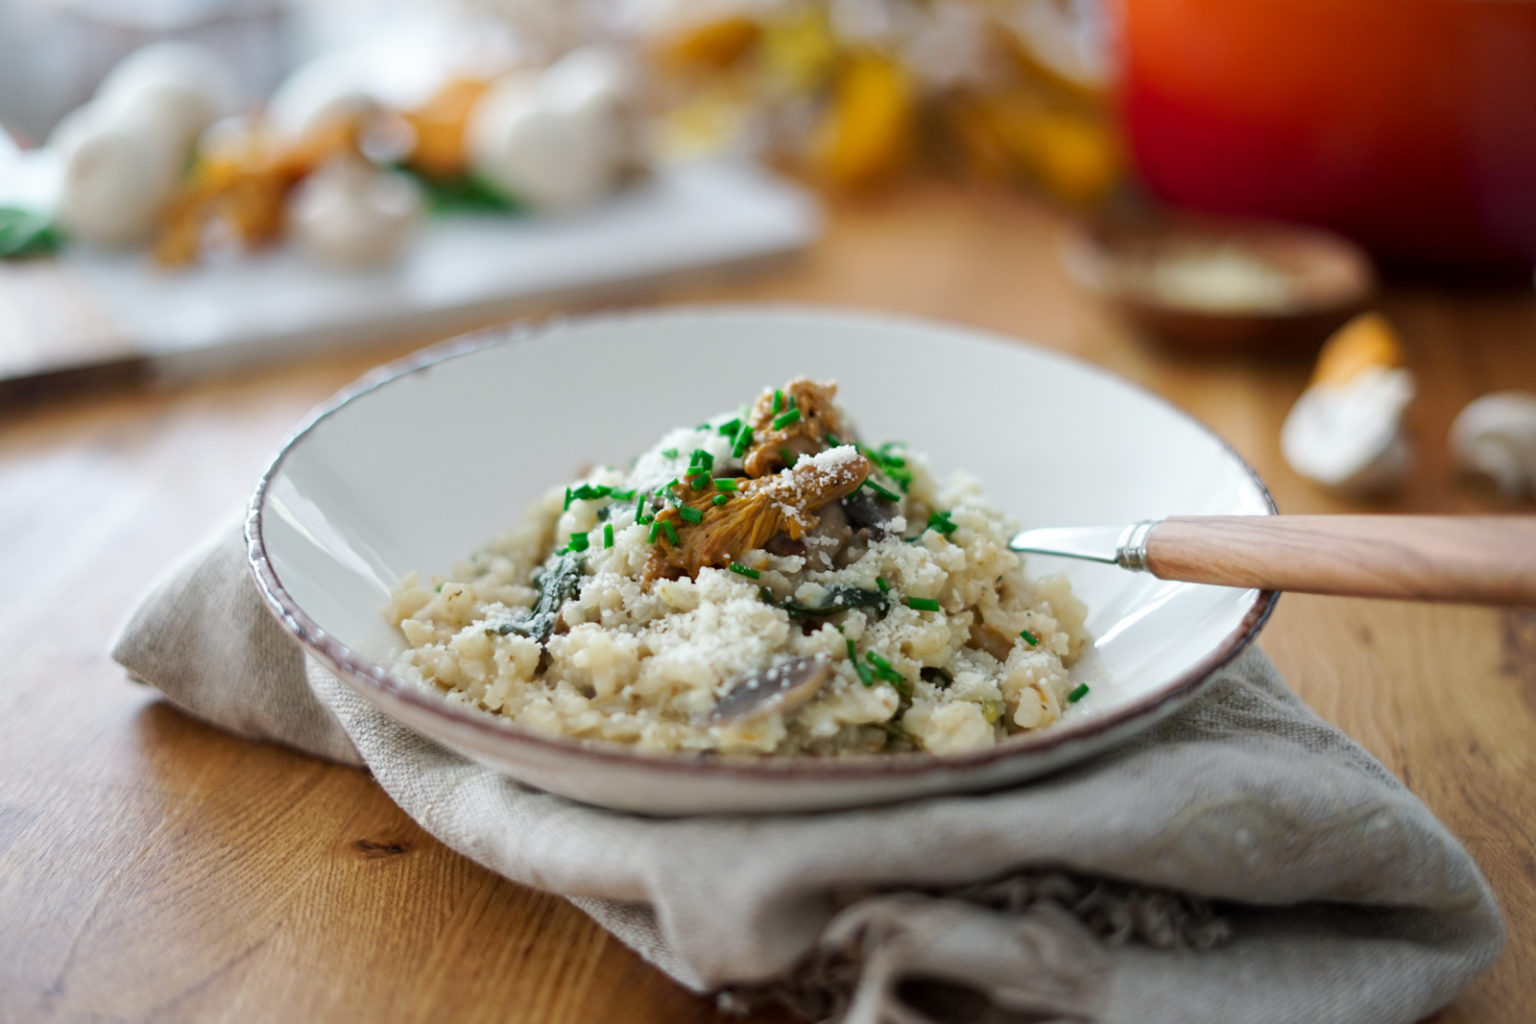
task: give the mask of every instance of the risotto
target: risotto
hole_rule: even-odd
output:
[[[835,403],[836,384],[797,379],[703,425],[672,430],[626,467],[603,466],[547,493],[513,529],[470,557],[446,579],[404,578],[386,611],[408,644],[396,668],[401,675],[544,734],[624,743],[644,750],[786,755],[838,755],[921,750],[943,755],[988,747],[1008,735],[1049,726],[1085,688],[1072,688],[1067,671],[1086,643],[1084,608],[1061,577],[1032,581],[1006,542],[1015,528],[964,473],[937,482],[923,457],[898,443],[867,445]]]

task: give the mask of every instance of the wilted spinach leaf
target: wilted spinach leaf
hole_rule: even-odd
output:
[[[584,558],[577,552],[565,551],[558,555],[535,576],[534,583],[538,591],[538,597],[532,609],[521,611],[516,618],[500,625],[498,632],[503,636],[513,633],[531,638],[541,643],[548,641],[562,605],[579,591]]]

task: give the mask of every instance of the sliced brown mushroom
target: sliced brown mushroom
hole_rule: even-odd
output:
[[[787,714],[810,701],[831,674],[831,662],[825,658],[817,656],[794,658],[738,678],[716,705],[709,717],[713,723],[742,721],[768,713]]]
[[[971,646],[987,652],[999,661],[1004,663],[1008,658],[1014,645],[1013,639],[979,618],[971,626],[969,640]]]
[[[829,447],[828,434],[845,441],[844,428],[834,402],[838,386],[832,382],[818,383],[805,378],[795,378],[783,390],[784,401],[779,409],[774,408],[774,392],[766,392],[757,400],[748,418],[758,440],[744,456],[744,470],[749,477],[762,477],[784,468],[801,457],[815,454]],[[789,411],[790,403],[799,417],[782,427],[775,429],[773,423]]]
[[[861,485],[871,469],[869,460],[849,449],[847,458],[825,466],[806,459],[788,471],[761,478],[742,481],[724,505],[713,505],[714,485],[695,491],[688,481],[676,485],[686,505],[698,513],[696,524],[684,519],[676,507],[658,512],[657,521],[672,526],[679,536],[679,544],[659,543],[653,548],[645,573],[647,579],[695,575],[705,566],[725,567],[737,556],[762,546],[781,531],[797,542],[818,525],[817,511],[847,496]]]

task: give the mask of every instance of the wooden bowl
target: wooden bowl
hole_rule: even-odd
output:
[[[1116,306],[1155,342],[1172,351],[1201,355],[1244,353],[1292,355],[1312,352],[1329,333],[1367,305],[1376,287],[1370,259],[1354,244],[1328,232],[1271,222],[1180,216],[1128,223],[1104,223],[1076,233],[1062,247],[1062,259],[1070,275]]]

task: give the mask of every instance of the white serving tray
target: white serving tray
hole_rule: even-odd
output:
[[[122,363],[170,376],[228,369],[301,350],[368,342],[392,334],[450,329],[579,297],[586,302],[689,272],[744,264],[797,251],[815,239],[821,226],[818,206],[808,194],[747,161],[715,159],[671,166],[588,211],[559,216],[464,214],[431,217],[399,263],[378,270],[344,271],[320,265],[288,246],[225,263],[169,272],[156,267],[145,254],[67,248],[56,260],[0,265],[0,311],[0,353],[0,382],[14,386],[76,370]]]

